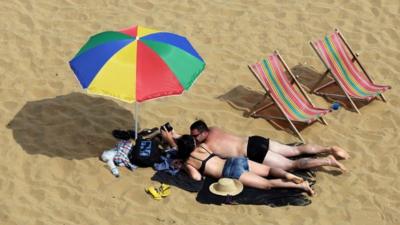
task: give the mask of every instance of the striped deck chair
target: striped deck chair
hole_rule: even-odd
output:
[[[263,117],[270,120],[279,119],[287,120],[295,133],[296,133],[303,143],[305,142],[303,138],[294,123],[310,124],[318,120],[325,124],[327,124],[322,116],[330,111],[329,109],[323,109],[315,107],[297,79],[290,70],[277,51],[276,50],[273,54],[260,62],[248,66],[272,100],[272,102],[267,104],[261,105],[257,104],[250,113],[250,116],[255,117]],[[269,116],[271,115],[257,114],[261,111],[275,104],[283,116]],[[291,80],[288,79],[288,75],[291,77]],[[288,74],[287,76],[285,72],[286,70]]]
[[[357,113],[361,113],[353,100],[364,100],[368,102],[374,99],[378,96],[380,96],[382,100],[386,102],[386,100],[382,93],[390,88],[390,86],[384,85],[376,85],[358,60],[358,55],[354,54],[349,45],[345,40],[343,36],[337,28],[333,33],[324,37],[322,40],[318,40],[310,43],[312,47],[326,67],[327,69],[322,78],[317,81],[315,85],[311,90],[312,92],[323,96],[340,97],[347,98],[350,103]],[[336,84],[342,89],[344,94],[333,94],[324,92],[323,89]],[[320,84],[327,75],[334,79],[323,85]]]

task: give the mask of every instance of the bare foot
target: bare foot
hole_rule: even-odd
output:
[[[308,182],[309,181],[304,181],[304,182],[300,184],[303,190],[310,196],[314,196],[315,192],[314,191],[310,186]]]
[[[348,171],[347,170],[345,166],[339,162],[338,162],[334,156],[330,155],[331,156],[327,156],[326,159],[328,160],[328,164],[331,166],[336,167],[343,171],[344,172]]]
[[[287,179],[291,181],[292,182],[297,183],[295,184],[299,184],[305,181],[304,180],[304,179],[300,177],[293,174],[289,174],[291,175],[288,175]]]
[[[341,159],[349,159],[350,157],[350,155],[343,149],[337,146],[332,146],[331,148],[332,154],[335,158],[340,160]]]

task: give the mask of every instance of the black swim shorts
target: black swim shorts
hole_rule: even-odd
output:
[[[269,139],[259,136],[250,136],[248,140],[247,151],[247,155],[248,159],[249,159],[256,162],[263,163],[265,156],[266,156],[269,149]]]

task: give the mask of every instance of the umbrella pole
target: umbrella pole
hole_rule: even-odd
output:
[[[135,104],[135,140],[137,139],[138,133],[138,120],[139,116],[138,118],[139,108],[139,104],[137,101]]]

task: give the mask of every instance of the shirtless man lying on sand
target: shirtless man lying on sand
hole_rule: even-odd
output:
[[[322,166],[330,166],[335,167],[344,172],[346,169],[344,165],[336,160],[347,159],[351,156],[345,150],[337,146],[325,147],[313,144],[307,144],[296,146],[285,145],[269,139],[260,136],[242,137],[228,133],[217,127],[208,127],[204,121],[198,120],[193,123],[190,128],[190,133],[196,140],[197,144],[205,143],[217,155],[223,158],[228,158],[233,157],[244,156],[253,161],[268,165],[269,167],[280,168],[287,171],[292,171],[298,169],[303,169],[314,168]],[[313,158],[301,158],[296,160],[292,160],[288,158],[304,154],[319,154],[324,153],[329,155],[325,157]],[[179,135],[164,130],[162,133],[163,136],[168,142],[173,143],[173,137],[179,137]]]

